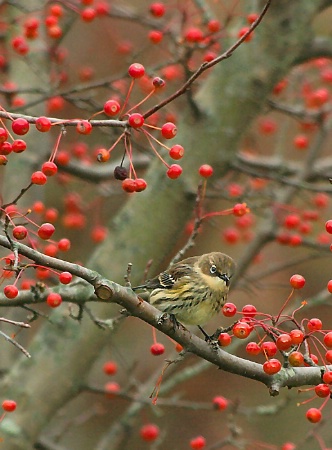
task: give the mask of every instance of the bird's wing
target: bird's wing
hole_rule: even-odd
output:
[[[193,270],[192,264],[188,264],[191,258],[188,259],[174,265],[167,270],[161,273],[156,277],[152,279],[147,281],[145,287],[148,289],[169,289],[173,287],[175,283],[183,277],[192,274]]]

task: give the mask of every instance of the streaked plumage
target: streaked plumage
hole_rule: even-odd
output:
[[[149,302],[161,311],[174,315],[179,322],[190,325],[203,325],[220,311],[227,298],[230,280],[235,270],[235,263],[232,258],[225,254],[217,252],[211,253],[185,259],[175,264],[154,278],[149,280],[145,284],[133,289],[146,289],[150,291]]]

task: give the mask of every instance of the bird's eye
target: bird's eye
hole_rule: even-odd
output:
[[[210,272],[211,274],[215,274],[217,272],[217,268],[216,265],[212,265],[210,268]]]

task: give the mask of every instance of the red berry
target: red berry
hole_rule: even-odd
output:
[[[332,220],[328,220],[325,225],[326,231],[330,234],[332,234]]]
[[[58,169],[56,164],[50,161],[46,161],[42,166],[42,172],[47,176],[52,176],[56,174]]]
[[[290,331],[290,336],[292,341],[292,345],[297,345],[302,343],[304,339],[304,334],[301,330],[297,329],[295,329]]]
[[[177,179],[182,173],[182,168],[180,165],[176,164],[172,164],[169,168],[166,173],[169,178],[172,179]]]
[[[323,193],[318,193],[314,196],[313,200],[313,204],[314,202],[315,206],[322,209],[327,207],[329,202],[329,198],[327,194]]]
[[[315,387],[315,392],[318,397],[324,398],[329,396],[331,392],[330,391],[330,387],[326,384],[320,384],[316,386]]]
[[[274,357],[277,352],[277,347],[275,343],[270,341],[269,341],[261,343],[261,347],[262,353],[265,354],[266,357]]]
[[[302,275],[296,274],[294,275],[292,275],[291,279],[290,277],[290,282],[291,286],[295,289],[300,289],[304,287],[305,283],[305,279]]]
[[[114,100],[111,99],[111,100],[106,101],[103,108],[104,112],[109,116],[114,116],[118,114],[120,110],[120,105],[118,101]]]
[[[134,63],[132,64],[131,64],[128,70],[128,74],[133,78],[135,79],[143,77],[145,73],[145,69],[143,65],[139,63]]]
[[[96,11],[94,8],[88,7],[90,8],[85,8],[81,13],[81,19],[86,22],[90,22],[93,21],[96,16]]]
[[[171,122],[167,122],[162,126],[161,131],[162,136],[166,139],[171,139],[175,137],[177,133],[177,129],[175,124]]]
[[[271,134],[275,133],[277,129],[277,125],[275,121],[271,119],[267,118],[263,119],[262,119],[259,124],[259,129],[261,133],[266,134]]]
[[[306,413],[306,418],[312,423],[317,423],[321,420],[322,414],[320,410],[316,408],[310,408]]]
[[[159,435],[159,428],[157,425],[150,423],[149,424],[145,424],[140,430],[140,435],[143,440],[149,442],[156,440]]]
[[[197,43],[201,42],[204,38],[204,35],[201,29],[194,27],[190,27],[185,33],[184,37],[187,42],[192,43]]]
[[[332,373],[331,371],[327,371],[323,374],[322,379],[324,382],[324,383],[328,384],[332,384]]]
[[[242,27],[238,32],[237,36],[239,37],[237,38],[241,38],[249,31],[249,27]],[[253,32],[252,32],[246,36],[245,41],[245,42],[249,42],[253,37]]]
[[[220,21],[215,19],[211,19],[207,24],[207,26],[208,30],[212,33],[216,33],[216,32],[220,31],[221,27]]]
[[[18,118],[13,121],[11,125],[12,126],[12,130],[15,134],[20,135],[25,135],[29,130],[29,124],[27,120],[23,118]]]
[[[18,240],[20,240],[24,239],[27,235],[28,231],[26,227],[21,225],[20,225],[13,227],[13,237]]]
[[[223,305],[222,312],[225,317],[232,317],[236,314],[237,310],[235,304],[228,302]]]
[[[244,339],[248,337],[250,334],[252,330],[252,327],[246,322],[237,322],[232,328],[234,336],[240,339]]]
[[[35,124],[36,127],[38,131],[43,132],[47,132],[50,130],[51,126],[51,121],[46,117],[42,116],[38,118],[37,117]]]
[[[62,298],[60,294],[54,292],[52,293],[51,293],[47,296],[46,301],[48,305],[49,306],[53,308],[59,307],[62,302]]]
[[[248,304],[249,305],[245,305],[242,309],[242,313],[244,317],[254,317],[256,315],[257,311],[256,307],[252,305]]]
[[[207,178],[209,178],[213,173],[213,169],[210,165],[206,164],[202,164],[199,169],[199,173],[202,177]]]
[[[322,324],[321,320],[316,318],[313,318],[309,320],[307,326],[309,331],[314,331],[321,330],[322,328]]]
[[[81,120],[81,121],[77,123],[76,128],[77,132],[81,134],[86,135],[90,134],[92,130],[92,126],[90,122],[87,120]]]
[[[150,348],[150,352],[155,356],[156,356],[160,355],[164,353],[165,349],[164,345],[159,343],[154,343]]]
[[[70,240],[66,238],[62,238],[58,243],[58,247],[60,251],[67,251],[69,250],[71,245]]]
[[[144,117],[139,113],[134,113],[130,115],[128,119],[128,123],[131,127],[135,128],[139,128],[143,126],[144,122]]]
[[[299,216],[296,214],[291,214],[287,216],[286,217],[284,221],[284,226],[287,228],[291,229],[295,228],[299,225],[301,220]]]
[[[226,409],[228,405],[228,401],[225,397],[221,396],[217,396],[213,398],[213,404],[215,408],[215,409],[220,410],[224,410]]]
[[[5,156],[10,154],[11,153],[13,149],[12,148],[12,144],[10,144],[10,143],[6,141],[1,144],[0,145],[0,155],[1,155]]]
[[[332,293],[332,280],[329,280],[327,284],[327,288],[330,293]]]
[[[291,347],[292,343],[292,339],[290,335],[285,333],[279,335],[276,341],[276,345],[278,349],[282,351],[287,350]]]
[[[120,385],[116,382],[109,382],[105,384],[105,391],[108,398],[114,398],[116,394],[120,391]]]
[[[239,217],[243,216],[249,212],[249,208],[248,208],[246,203],[239,203],[235,205],[234,204],[233,210],[233,214],[238,217]]]
[[[7,298],[11,299],[16,298],[19,292],[18,288],[14,285],[6,285],[4,289],[4,294]]]
[[[190,440],[190,445],[193,450],[198,450],[203,449],[206,445],[206,441],[204,437],[202,436],[197,436],[197,437]]]
[[[144,191],[147,187],[147,185],[146,181],[142,178],[137,178],[135,181],[135,191],[138,192]]]
[[[162,78],[158,77],[154,77],[152,81],[153,86],[156,88],[163,88],[166,84],[164,80]],[[151,117],[150,115],[150,121],[151,119],[152,115]]]
[[[157,30],[151,30],[150,32],[149,30],[148,37],[149,39],[153,44],[157,44],[161,42],[163,38],[163,34],[161,31]]]
[[[236,244],[238,241],[240,237],[239,231],[235,228],[231,227],[229,227],[225,229],[222,235],[223,235],[223,238],[227,243],[232,244]]]
[[[328,350],[325,354],[325,358],[328,363],[331,364],[332,362],[332,350]]]
[[[135,180],[129,179],[131,178],[126,178],[126,179],[122,181],[122,188],[125,192],[132,193],[136,191],[136,185]]]
[[[5,142],[8,138],[8,134],[7,130],[1,127],[0,128],[0,142],[1,144]]]
[[[45,174],[41,171],[35,171],[31,176],[31,183],[34,184],[39,185],[43,185],[47,182],[47,178]]]
[[[159,18],[163,16],[164,15],[166,10],[165,5],[161,2],[154,2],[156,3],[152,3],[149,8],[150,13],[155,17]]]
[[[73,277],[71,273],[66,271],[60,273],[59,278],[60,283],[65,284],[69,284],[72,280]]]
[[[116,374],[118,369],[117,364],[113,361],[106,361],[103,366],[103,370],[106,375],[112,375]]]
[[[181,145],[177,144],[170,148],[169,155],[172,159],[177,160],[181,159],[183,157],[184,153],[184,149]]]
[[[255,342],[249,342],[246,346],[246,351],[248,354],[256,356],[261,353],[261,347]]]
[[[2,403],[2,409],[7,412],[12,412],[16,409],[17,405],[17,403],[13,400],[4,400]]]
[[[304,357],[302,353],[298,351],[295,351],[291,353],[288,358],[290,364],[294,367],[298,367],[303,365],[304,361]]]
[[[219,345],[223,347],[230,345],[231,341],[232,340],[230,335],[227,333],[220,333],[219,337],[218,338]]]
[[[282,366],[281,365],[280,361],[276,359],[270,359],[263,364],[263,369],[266,374],[271,375],[278,373],[281,369]]]
[[[247,21],[250,25],[256,21],[258,19],[259,15],[256,13],[252,13],[247,15]]]
[[[94,227],[93,228],[91,232],[91,238],[94,242],[99,243],[104,241],[108,233],[108,231],[106,227],[99,225],[98,225]]]
[[[38,235],[41,239],[45,240],[50,239],[50,238],[53,234],[55,231],[55,226],[50,223],[43,223],[38,230]]]
[[[309,144],[309,140],[307,136],[305,135],[298,135],[294,137],[293,144],[295,148],[302,150],[307,148]]]

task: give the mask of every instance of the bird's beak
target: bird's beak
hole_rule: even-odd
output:
[[[227,287],[228,285],[229,287],[230,282],[230,278],[225,274],[219,274],[218,277],[223,280],[225,281]]]

